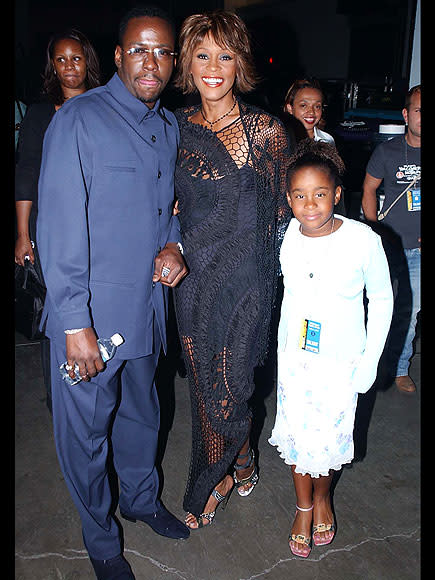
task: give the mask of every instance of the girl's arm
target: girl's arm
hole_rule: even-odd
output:
[[[388,263],[382,246],[381,239],[377,234],[371,231],[368,237],[366,263],[364,269],[365,284],[368,301],[368,309],[366,329],[366,344],[364,352],[352,379],[352,386],[354,391],[361,393],[367,392],[376,379],[378,362],[381,356],[390,327],[393,308],[393,295],[390,278]]]

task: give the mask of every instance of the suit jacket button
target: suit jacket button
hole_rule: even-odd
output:
[[[162,177],[161,176],[161,172],[159,169],[158,174],[158,178]]]
[[[151,139],[153,143],[156,142],[156,137],[157,136],[153,135],[152,134]]]

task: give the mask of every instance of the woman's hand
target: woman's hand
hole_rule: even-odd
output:
[[[15,203],[16,210],[17,228],[18,234],[15,249],[15,262],[23,267],[25,258],[28,257],[33,265],[34,263],[34,254],[29,232],[29,223],[32,206],[32,201],[28,200],[20,200]]]
[[[30,259],[30,263],[34,264],[34,254],[31,241],[29,235],[23,234],[19,234],[15,246],[15,263],[24,266],[24,262],[26,258]]]

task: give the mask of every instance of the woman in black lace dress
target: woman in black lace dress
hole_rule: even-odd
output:
[[[212,522],[217,505],[227,497],[235,484],[241,496],[249,495],[258,480],[257,467],[249,442],[251,418],[248,402],[254,390],[253,369],[264,361],[268,345],[269,329],[278,271],[278,239],[287,222],[284,179],[289,150],[286,133],[279,120],[259,109],[243,102],[237,95],[252,89],[255,84],[248,34],[244,23],[233,13],[219,11],[213,13],[189,16],[183,23],[180,38],[180,53],[176,83],[186,94],[199,90],[201,105],[176,111],[181,137],[176,176],[176,188],[185,259],[190,272],[175,291],[177,319],[190,385],[192,408],[192,455],[184,506],[188,513],[185,524],[194,529]],[[229,472],[234,463],[233,477]]]

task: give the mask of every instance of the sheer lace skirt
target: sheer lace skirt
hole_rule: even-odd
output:
[[[255,338],[258,325],[258,291],[252,286],[236,303],[220,300],[207,323],[192,328],[193,332],[188,334],[182,331],[187,329],[179,317],[180,336],[188,375],[191,398],[192,420],[192,450],[188,481],[183,505],[185,510],[198,515],[202,512],[208,498],[216,484],[228,473],[239,451],[249,434],[251,419],[251,413],[248,404],[254,389],[254,369],[256,362]],[[226,307],[232,307],[230,312],[222,312]]]

